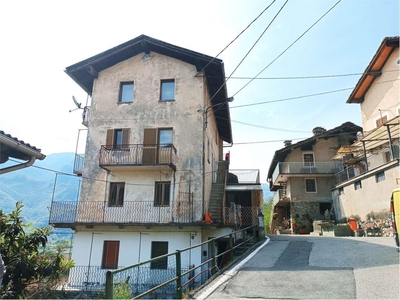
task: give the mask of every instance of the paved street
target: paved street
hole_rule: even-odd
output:
[[[295,235],[274,235],[261,247],[235,266],[225,272],[193,296],[197,299],[341,299],[399,299],[399,254],[396,250],[393,238],[383,237],[324,237],[308,235],[303,236]]]

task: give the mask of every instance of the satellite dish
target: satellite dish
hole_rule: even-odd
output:
[[[78,103],[75,97],[73,95],[72,98],[74,102],[78,109],[82,108],[81,107],[81,103]]]
[[[81,107],[81,103],[78,103],[78,102],[74,96],[72,96],[72,98],[77,108],[69,111],[70,112],[74,111],[78,109],[84,109]]]

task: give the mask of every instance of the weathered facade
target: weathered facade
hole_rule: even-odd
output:
[[[91,97],[90,114],[85,116],[84,123],[88,128],[85,155],[76,157],[81,159],[75,172],[83,178],[78,202],[52,202],[50,222],[58,227],[69,227],[75,230],[73,257],[77,266],[71,272],[70,283],[75,286],[104,282],[106,270],[129,265],[194,245],[238,228],[258,224],[258,213],[262,204],[262,192],[257,170],[245,205],[238,203],[240,209],[233,210],[226,202],[226,191],[228,184],[229,162],[224,159],[223,146],[232,144],[232,138],[229,103],[232,99],[227,97],[223,61],[142,35],[130,41],[66,68],[66,73],[80,85]],[[195,250],[182,264],[187,267],[201,263],[208,255],[208,249]],[[240,179],[232,185],[238,186],[242,183]],[[233,213],[239,217],[234,220],[230,217]],[[145,284],[138,279],[135,284]],[[88,276],[88,265],[92,270]]]
[[[372,212],[377,213],[384,211],[389,211],[389,203],[392,191],[400,184],[399,167],[399,114],[400,110],[399,87],[400,74],[399,69],[399,37],[384,38],[376,53],[352,92],[346,103],[359,103],[363,126],[363,132],[359,134],[358,140],[350,147],[339,149],[335,157],[336,160],[341,161],[346,165],[346,169],[337,176],[337,183],[332,191],[334,199],[335,209],[338,219],[347,218],[357,214],[362,220],[366,220],[366,215]]]

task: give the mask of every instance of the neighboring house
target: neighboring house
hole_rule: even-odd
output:
[[[227,96],[223,62],[218,59],[142,35],[134,39],[66,68],[66,73],[91,96],[90,117],[84,116],[84,125],[88,127],[85,154],[76,156],[75,173],[82,176],[79,202],[52,202],[49,222],[57,227],[73,228],[75,232],[72,257],[76,265],[70,273],[69,282],[74,287],[104,284],[106,270],[129,265],[194,245],[247,226],[258,225],[258,217],[263,200],[258,170],[229,170],[229,159],[224,160],[224,143],[228,146],[232,144],[232,130],[228,103],[233,99]],[[191,265],[198,265],[210,256],[209,248],[197,248],[181,264],[187,268]],[[167,262],[160,266],[154,265],[149,272],[149,276],[132,281],[147,285],[153,276],[158,276],[171,266]],[[218,245],[218,251],[225,251],[224,245]],[[197,285],[204,276],[199,276],[195,278]]]
[[[13,171],[28,167],[34,164],[36,159],[43,160],[46,156],[41,153],[41,149],[39,149],[17,138],[5,133],[4,131],[0,131],[0,164],[7,162],[10,158],[19,160],[13,162],[12,165],[8,165],[7,167],[0,168],[0,175]]]
[[[399,50],[399,37],[386,37],[383,41],[346,102],[360,104],[363,132],[359,134],[358,140],[350,147],[341,148],[334,158],[348,167],[337,175],[337,183],[332,192],[335,206],[336,218],[348,218],[353,215],[359,215],[362,220],[366,220],[366,215],[372,212],[377,213],[389,210],[389,206],[392,190],[400,185],[399,160],[399,115],[400,111],[399,90],[399,69],[400,65]]]
[[[356,133],[362,129],[349,121],[339,126],[330,130],[326,130],[320,126],[313,129],[313,136],[309,138],[298,142],[294,144],[290,141],[285,141],[285,147],[279,150],[275,151],[268,173],[268,179],[270,190],[276,192],[274,198],[274,212],[272,224],[272,229],[281,230],[287,230],[291,232],[297,232],[298,227],[302,224],[310,229],[314,220],[320,220],[325,219],[325,211],[331,212],[333,198],[332,200],[331,188],[336,185],[335,174],[343,169],[343,165],[332,160],[332,158],[340,147],[351,145],[356,138]]]

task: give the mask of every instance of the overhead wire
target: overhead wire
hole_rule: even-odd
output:
[[[259,15],[242,30],[229,44],[225,47],[209,62],[198,72],[197,73],[195,76],[197,76],[205,69],[221,54],[233,43],[252,25],[265,11],[269,9],[276,0],[273,0]]]
[[[233,97],[236,95],[246,87],[256,78],[269,67],[278,59],[288,50],[298,41],[308,32],[320,21],[342,1],[340,0],[339,0],[326,12],[315,22],[304,32],[292,43],[283,51],[271,62],[264,68],[255,76],[241,88],[231,97]]]

